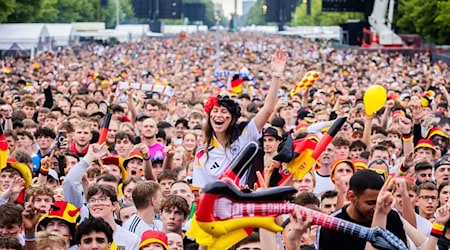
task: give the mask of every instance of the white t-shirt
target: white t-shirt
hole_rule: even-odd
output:
[[[141,218],[136,214],[135,214],[129,218],[122,226],[125,230],[127,230],[132,233],[136,234],[139,238],[140,239],[143,233],[148,230],[161,231],[162,231],[163,226],[161,221],[156,219],[153,220],[153,224],[151,225],[148,224]]]
[[[228,148],[224,148],[215,137],[212,138],[211,143],[208,149],[205,148],[205,144],[200,146],[196,153],[194,162],[193,181],[193,186],[202,188],[206,185],[217,180],[225,170],[249,142],[258,140],[261,136],[261,132],[257,128],[253,118],[247,125],[238,138]]]
[[[323,192],[331,190],[334,190],[335,187],[331,180],[331,177],[329,176],[325,176],[319,175],[317,171],[313,174],[315,174],[316,184],[315,188],[313,192],[319,197]]]
[[[120,226],[116,224],[116,230],[114,230],[113,237],[113,241],[117,245],[118,249],[121,247],[125,247],[123,248],[127,250],[130,249],[139,249],[140,239],[137,235],[126,230]]]
[[[416,225],[417,230],[423,234],[424,235],[428,237],[430,236],[431,229],[432,227],[432,223],[428,220],[424,218],[416,213],[415,212],[416,223],[417,227]]]

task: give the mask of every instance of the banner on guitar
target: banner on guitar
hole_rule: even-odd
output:
[[[147,91],[157,92],[161,94],[161,95],[165,95],[170,97],[174,97],[174,93],[173,88],[167,85],[155,84],[146,84],[136,83],[120,82],[118,85],[119,90],[127,89],[129,87],[134,88],[132,89]]]

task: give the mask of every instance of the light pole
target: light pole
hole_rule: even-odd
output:
[[[116,27],[118,27],[120,23],[120,7],[119,0],[115,0],[116,6]]]
[[[214,66],[216,73],[219,69],[220,63],[220,32],[219,28],[220,22],[220,11],[217,11],[216,14],[215,18],[216,20],[216,61]]]

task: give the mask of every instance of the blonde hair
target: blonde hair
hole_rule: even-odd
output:
[[[41,231],[36,233],[36,240],[37,238],[36,245],[36,250],[50,250],[63,249],[67,249],[69,246],[66,245],[65,239],[61,236],[53,234],[48,233],[44,231]]]

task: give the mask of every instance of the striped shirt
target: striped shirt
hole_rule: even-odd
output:
[[[153,220],[153,224],[148,224],[140,217],[136,214],[135,214],[127,220],[122,226],[125,229],[137,235],[140,239],[143,233],[148,230],[162,231],[163,227],[162,222],[159,220],[155,219]]]

